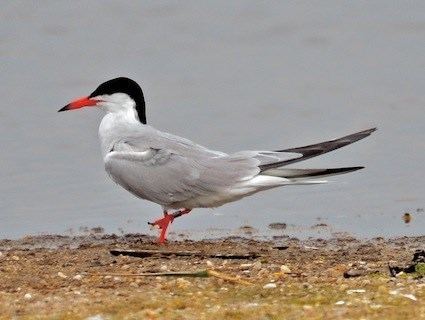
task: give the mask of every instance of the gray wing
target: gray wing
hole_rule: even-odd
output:
[[[376,129],[367,130],[341,138],[304,147],[273,151],[242,151],[230,155],[216,151],[211,150],[196,144],[189,140],[155,130],[146,126],[144,131],[134,133],[116,142],[111,150],[105,157],[105,168],[114,180],[126,189],[137,196],[165,206],[175,202],[180,202],[203,196],[213,196],[225,192],[230,192],[234,186],[241,182],[249,180],[261,173],[267,174],[268,170],[311,158],[342,147],[364,138]],[[295,153],[302,156],[294,156]]]
[[[161,134],[161,135],[133,138],[128,138],[115,144],[113,150],[105,156],[105,166],[106,170],[116,182],[137,196],[165,206],[172,203],[185,201],[202,196],[211,196],[225,191],[239,182],[249,179],[258,174],[259,170],[258,166],[259,161],[253,157],[241,154],[229,155],[207,149],[192,143],[188,140]]]

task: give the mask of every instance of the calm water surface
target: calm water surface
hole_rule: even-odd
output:
[[[149,232],[146,222],[161,215],[160,206],[135,198],[111,182],[104,171],[97,138],[97,128],[102,115],[96,110],[62,113],[55,112],[73,98],[88,94],[100,83],[113,77],[124,75],[139,81],[144,89],[148,108],[148,122],[157,128],[190,138],[209,147],[229,152],[244,149],[272,149],[304,145],[340,136],[377,125],[380,130],[370,138],[334,153],[302,163],[302,167],[322,167],[365,165],[366,169],[349,175],[334,177],[331,184],[276,189],[213,210],[201,209],[173,224],[175,233],[187,232],[196,237],[232,234],[243,224],[256,227],[258,237],[268,234],[267,224],[274,222],[288,223],[287,234],[308,235],[315,232],[309,228],[319,222],[332,225],[330,232],[346,232],[365,237],[425,234],[425,188],[424,184],[425,160],[425,1],[400,2],[383,0],[370,2],[329,1],[325,2],[300,1],[270,5],[254,1],[169,2],[153,1],[139,2],[97,1],[83,2],[47,1],[41,2],[17,1],[3,3],[0,13],[0,143],[2,151],[0,157],[0,237],[18,237],[28,234],[63,232],[71,228],[103,226],[107,232]],[[400,218],[405,211],[413,214],[412,222],[406,225]]]

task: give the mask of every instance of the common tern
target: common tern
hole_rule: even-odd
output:
[[[229,154],[209,149],[184,138],[158,130],[147,124],[144,97],[141,87],[132,79],[120,77],[102,83],[88,96],[74,100],[58,111],[75,110],[84,107],[97,107],[106,112],[99,127],[99,135],[105,168],[111,179],[136,196],[161,205],[163,209],[163,217],[149,224],[160,228],[159,243],[164,243],[168,226],[176,218],[188,213],[195,208],[208,208],[217,207],[264,190],[282,186],[316,184],[325,183],[324,177],[351,172],[364,168],[359,166],[353,167],[314,169],[303,169],[287,168],[288,165],[318,156],[358,141],[370,135],[376,128],[365,130],[336,139],[302,147],[268,151],[241,151]]]

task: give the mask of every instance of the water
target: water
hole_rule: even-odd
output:
[[[18,237],[28,234],[64,232],[70,228],[77,231],[82,226],[103,226],[107,232],[149,232],[146,222],[160,216],[162,212],[157,205],[137,199],[112,183],[104,172],[97,139],[97,128],[102,115],[96,110],[62,113],[55,112],[73,98],[90,93],[99,83],[117,76],[128,76],[142,83],[147,101],[148,122],[158,128],[190,138],[209,147],[229,152],[244,149],[272,149],[299,146],[337,137],[374,126],[380,129],[372,137],[328,155],[302,163],[303,167],[367,166],[363,171],[334,178],[332,184],[308,187],[304,186],[272,190],[214,210],[200,209],[174,223],[173,230],[203,236],[219,233],[231,234],[242,225],[250,225],[258,229],[258,236],[267,235],[269,222],[284,222],[292,226],[286,232],[304,235],[311,231],[310,226],[323,222],[332,226],[331,230],[369,237],[423,234],[425,222],[425,188],[423,182],[425,167],[425,94],[425,4],[422,0],[405,2],[381,0],[371,2],[313,1],[266,4],[253,1],[175,2],[146,1],[142,3],[107,1],[75,2],[3,2],[0,14],[0,143],[2,151],[0,157],[0,237]],[[405,211],[413,214],[412,222],[406,225],[400,218]]]

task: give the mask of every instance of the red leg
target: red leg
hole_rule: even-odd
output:
[[[170,214],[169,215],[167,211],[164,211],[164,217],[153,222],[149,222],[147,223],[153,226],[157,226],[160,231],[160,235],[158,239],[158,243],[163,244],[166,240],[166,235],[167,229],[169,226],[174,220],[176,218],[188,213],[192,210],[190,209],[183,208]]]

